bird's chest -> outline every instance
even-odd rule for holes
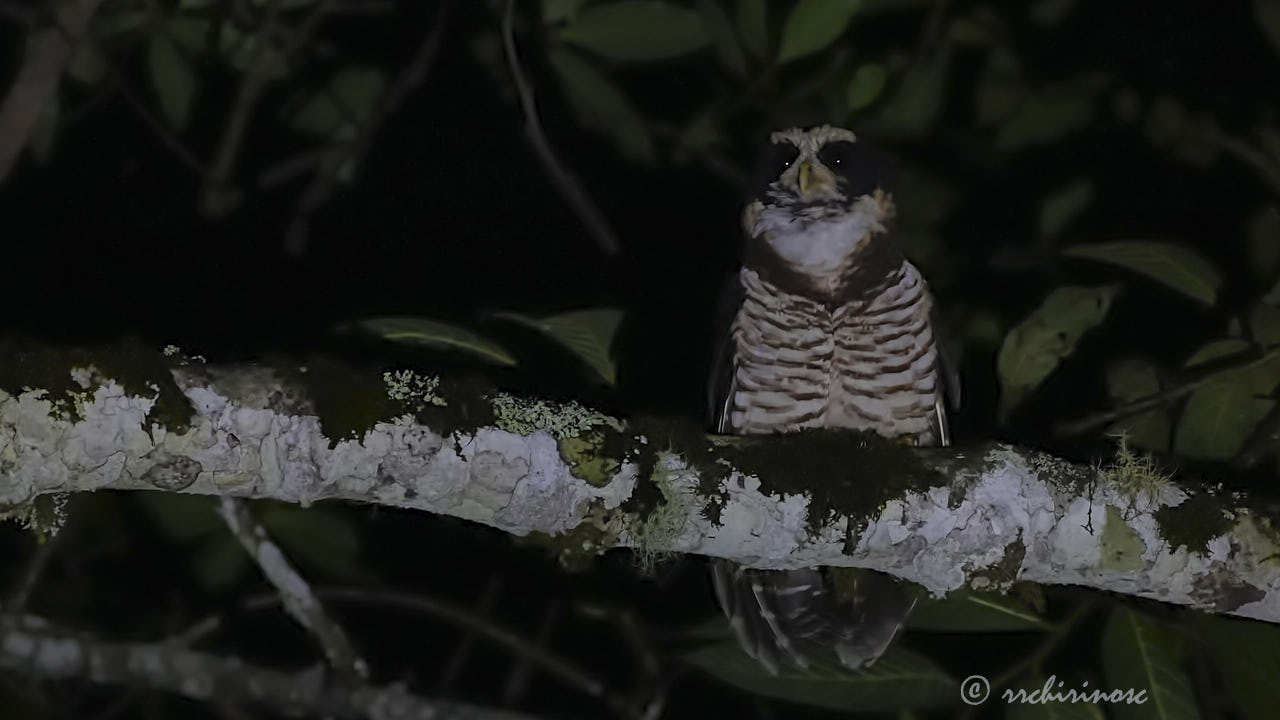
[[[906,436],[922,439],[931,431],[930,419],[937,396],[936,355],[929,320],[929,301],[918,275],[908,271],[877,297],[830,308],[804,297],[783,293],[744,271],[745,300],[736,317],[734,327],[736,364],[730,423],[736,432],[747,434],[770,433],[818,427],[872,430],[888,436]]]

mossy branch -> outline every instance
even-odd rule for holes
[[[993,443],[978,447],[917,450],[861,434],[818,432],[767,438],[716,438],[674,421],[617,420],[580,406],[481,390],[443,378],[406,378],[403,373],[365,374],[313,364],[307,368],[214,368],[173,353],[136,363],[167,375],[149,380],[87,368],[84,353],[70,355],[64,368],[46,351],[39,362],[43,389],[0,377],[0,507],[17,516],[40,496],[102,489],[151,490],[272,499],[303,504],[332,499],[410,508],[472,520],[515,535],[545,534],[578,559],[618,547],[634,548],[644,557],[680,552],[722,557],[755,567],[852,566],[875,568],[915,582],[938,595],[963,586],[1004,587],[1016,580],[1086,586],[1270,621],[1280,621],[1280,543],[1270,518],[1237,506],[1232,498],[1179,488],[1127,451],[1111,467],[1089,467],[1029,449]],[[118,368],[128,353],[115,347],[108,363]],[[54,384],[51,373],[70,379]]]

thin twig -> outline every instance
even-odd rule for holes
[[[987,689],[989,693],[996,693],[1028,671],[1040,668],[1044,661],[1051,656],[1074,628],[1096,608],[1096,600],[1087,598],[1079,604],[1068,617],[1057,623],[1033,652],[1020,660],[990,681]],[[972,705],[956,717],[956,720],[968,720],[974,716],[979,706]]]
[[[250,119],[259,100],[269,84],[267,74],[259,71],[258,64],[264,56],[264,50],[273,35],[282,1],[275,0],[270,5],[258,36],[262,41],[251,49],[242,81],[208,174],[202,200],[203,211],[210,216],[220,216],[229,210],[238,200],[238,196],[231,192],[231,178],[244,141]],[[333,0],[322,0],[304,21],[280,54],[284,62],[288,63],[297,49],[309,40],[333,4]]]
[[[21,580],[9,597],[3,608],[5,612],[11,614],[24,612],[34,590],[48,565],[56,544],[66,531],[64,526],[60,531],[38,544],[26,566]]]
[[[196,701],[252,704],[292,716],[402,720],[427,717],[436,720],[533,720],[533,715],[413,695],[401,684],[374,686],[359,681],[343,684],[328,682],[321,668],[300,672],[284,672],[248,663],[241,658],[192,651],[165,643],[125,643],[107,642],[57,629],[40,618],[26,616],[0,619],[0,667],[56,680],[75,680],[102,685],[163,691]]]
[[[177,159],[202,178],[208,178],[209,171],[203,162],[182,141],[148,106],[145,102],[134,93],[127,80],[112,61],[108,58],[106,62],[106,69],[113,86],[119,90],[129,106],[171,152]]]
[[[300,255],[305,251],[310,218],[319,207],[326,203],[336,190],[344,168],[356,164],[367,151],[378,128],[401,107],[410,94],[424,82],[439,52],[450,18],[453,0],[444,0],[436,13],[431,27],[412,59],[383,97],[377,107],[361,125],[356,138],[332,148],[321,156],[318,169],[311,183],[301,195],[294,215],[285,234],[285,250],[292,255]]]
[[[307,581],[294,569],[278,546],[270,539],[245,502],[225,495],[220,502],[220,513],[227,525],[267,578],[276,588],[286,611],[317,640],[331,666],[346,676],[364,679],[368,673],[367,664],[356,653],[342,628],[329,617]]]
[[[519,656],[508,674],[503,693],[503,705],[509,707],[515,706],[524,696],[527,691],[534,664],[527,656]],[[544,612],[535,636],[534,644],[541,649],[545,649],[549,645],[552,631],[561,611],[561,604],[558,599],[554,599]]]
[[[1250,359],[1245,363],[1233,364],[1242,358],[1232,355],[1219,362],[1204,364],[1204,373],[1182,384],[1138,398],[1106,411],[1095,412],[1078,419],[1060,424],[1055,427],[1055,433],[1068,436],[1084,434],[1118,421],[1143,413],[1190,394],[1208,382],[1217,379],[1225,372],[1242,371],[1280,359],[1280,346],[1259,356],[1253,353],[1246,353]]]
[[[601,251],[610,256],[618,255],[621,245],[616,234],[601,211],[597,207],[570,169],[556,155],[542,127],[537,111],[532,87],[524,74],[516,49],[513,26],[515,0],[506,0],[501,26],[506,59],[525,119],[526,134],[544,168],[594,240]]]
[[[474,650],[478,633],[472,628],[465,634],[436,683],[436,692],[442,695],[447,694],[453,687]],[[493,607],[502,584],[502,575],[495,573],[489,578],[476,605],[475,617],[484,620]]]
[[[419,612],[443,619],[472,631],[525,658],[549,675],[580,692],[601,702],[616,714],[629,720],[643,720],[643,715],[623,698],[609,691],[605,683],[594,677],[587,671],[537,645],[537,644],[472,613],[431,597],[394,591],[320,586],[315,589],[317,595],[327,601],[343,601]],[[281,602],[275,595],[263,595],[249,600],[244,607],[249,608],[275,606]]]
[[[1240,139],[1228,135],[1215,127],[1208,127],[1205,132],[1205,137],[1209,143],[1252,168],[1276,195],[1280,195],[1280,163],[1263,151]]]

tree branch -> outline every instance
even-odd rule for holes
[[[99,641],[63,631],[34,616],[0,619],[0,667],[53,679],[76,678],[100,684],[160,690],[196,700],[216,700],[225,704],[252,703],[289,715],[387,720],[531,720],[530,715],[415,696],[399,685],[383,686],[326,683],[321,669],[291,673],[251,665],[234,658],[187,650],[170,643],[116,643]]]
[[[563,545],[590,555],[623,546],[645,553],[690,553],[727,558],[752,567],[856,566],[878,569],[920,584],[935,595],[966,586],[999,588],[1016,580],[1091,587],[1263,620],[1280,621],[1280,541],[1268,521],[1220,496],[1190,494],[1169,481],[1120,465],[1100,470],[1032,450],[995,443],[969,448],[913,449],[862,435],[800,434],[763,438],[713,438],[669,424],[619,421],[576,405],[458,389],[438,391],[440,378],[425,377],[409,398],[390,374],[386,418],[332,442],[323,429],[343,422],[314,415],[296,370],[211,368],[189,364],[130,393],[115,382],[77,369],[76,420],[68,417],[67,399],[31,389],[15,396],[0,393],[0,503],[17,506],[41,494],[109,489],[154,489],[304,503],[335,499],[416,509],[476,521],[513,534],[569,535]],[[193,408],[186,425],[174,419],[174,408],[185,399]]]
[[[368,665],[355,651],[343,629],[329,617],[310,585],[292,565],[277,544],[271,540],[245,503],[225,495],[220,505],[220,514],[232,532],[277,591],[286,613],[316,638],[331,666],[348,679],[365,679],[368,675]]]

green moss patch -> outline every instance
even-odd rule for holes
[[[1225,534],[1230,530],[1232,518],[1224,512],[1221,501],[1210,494],[1201,492],[1190,496],[1179,505],[1162,507],[1153,513],[1161,536],[1175,550],[1180,547],[1186,547],[1190,553],[1207,553],[1209,541]]]
[[[148,416],[150,421],[176,433],[186,432],[194,412],[190,402],[177,386],[170,371],[172,361],[160,351],[132,337],[111,343],[95,346],[56,346],[25,339],[0,339],[0,388],[15,396],[27,389],[45,389],[49,400],[74,421],[82,418],[80,402],[86,392],[92,393],[95,387],[85,388],[72,378],[72,369],[96,368],[102,379],[115,380],[130,396],[155,398],[155,403]]]

